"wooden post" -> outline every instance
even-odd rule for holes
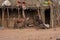
[[[41,15],[43,23],[45,23],[45,17],[44,12],[44,8],[41,8]]]
[[[56,26],[56,12],[55,5],[53,9],[54,15],[54,26]]]
[[[25,12],[24,11],[26,8],[26,3],[24,2],[20,5],[22,5],[22,8],[23,18],[27,18],[25,16]]]
[[[60,25],[59,22],[60,24],[59,19],[60,14],[59,11],[59,4],[57,4],[57,12],[58,14],[57,15],[58,25]]]
[[[19,13],[20,8],[18,6],[18,18],[20,18],[20,11]]]
[[[39,8],[38,9],[38,14],[40,20],[41,18],[41,16]]]
[[[22,9],[22,13],[24,19],[25,17],[26,19],[24,9]]]
[[[4,8],[2,8],[2,26],[5,27],[4,24]]]
[[[57,22],[57,15],[58,17],[57,12],[57,5],[56,7],[57,4],[55,2],[54,6],[55,4],[54,9],[54,25],[55,27],[58,23]]]
[[[51,11],[51,15],[50,13],[51,19],[51,23],[50,24],[52,27],[53,29],[54,24],[54,20],[53,9],[52,5],[50,5]]]
[[[58,6],[59,17],[59,22],[58,20],[60,26],[60,8]]]
[[[8,14],[7,23],[7,27],[9,27],[9,11],[7,6],[7,16]]]
[[[60,27],[60,0],[58,0],[58,9],[59,15],[58,13],[59,17],[59,21],[58,22]]]

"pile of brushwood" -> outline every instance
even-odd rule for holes
[[[48,29],[49,28],[49,24],[44,24],[42,20],[40,20],[38,16],[35,16],[34,20],[30,18],[29,17],[24,19],[25,18],[20,18],[19,20],[19,18],[15,21],[14,28],[22,28],[31,27],[35,27],[35,26],[42,29]]]

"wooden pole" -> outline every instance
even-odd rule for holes
[[[38,9],[38,14],[40,20],[41,18],[41,16],[39,8]]]
[[[19,13],[20,8],[18,6],[18,18],[20,18],[20,11]]]
[[[44,10],[45,10],[42,6],[41,8],[41,15],[43,23],[45,23],[45,19]]]
[[[2,8],[2,26],[5,27],[4,24],[4,8]]]
[[[56,17],[55,14],[56,16],[56,11],[55,6],[53,6],[54,18],[54,26],[56,26]]]
[[[60,8],[58,6],[59,17],[59,26],[60,24],[60,10],[59,12]]]
[[[54,24],[54,20],[53,9],[52,5],[50,5],[51,11],[51,25],[53,29]]]
[[[9,11],[7,6],[7,16],[8,14],[7,23],[7,27],[9,27]]]
[[[58,21],[58,25],[60,25],[59,22],[60,24],[59,19],[60,14],[59,11],[59,4],[57,2],[57,14],[58,12],[57,17]]]
[[[24,19],[25,17],[26,19],[24,9],[22,9],[22,13]]]

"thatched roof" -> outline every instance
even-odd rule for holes
[[[20,0],[21,2],[25,2],[26,4],[26,6],[31,7],[29,6],[33,7],[36,7],[37,3],[39,5],[43,3],[45,1],[43,0]],[[15,6],[16,4],[16,0],[9,0],[12,4],[13,5]],[[0,0],[0,7],[1,5],[2,4],[4,0]],[[51,1],[57,2],[57,0],[53,0]]]
[[[21,2],[25,2],[27,6],[36,6],[38,4],[42,3],[43,0],[42,1],[40,0],[41,1],[37,0],[21,0]],[[11,5],[16,5],[16,0],[8,0],[13,4]],[[0,7],[1,5],[2,4],[4,0],[0,0]]]
[[[9,0],[12,4],[13,6],[15,4],[16,0]],[[0,0],[0,5],[1,7],[2,3],[6,0]]]

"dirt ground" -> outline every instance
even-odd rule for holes
[[[56,27],[58,28],[46,29],[39,29],[39,30],[34,28],[22,29],[8,29],[0,30],[0,40],[55,40],[59,38],[60,38],[60,27]]]

